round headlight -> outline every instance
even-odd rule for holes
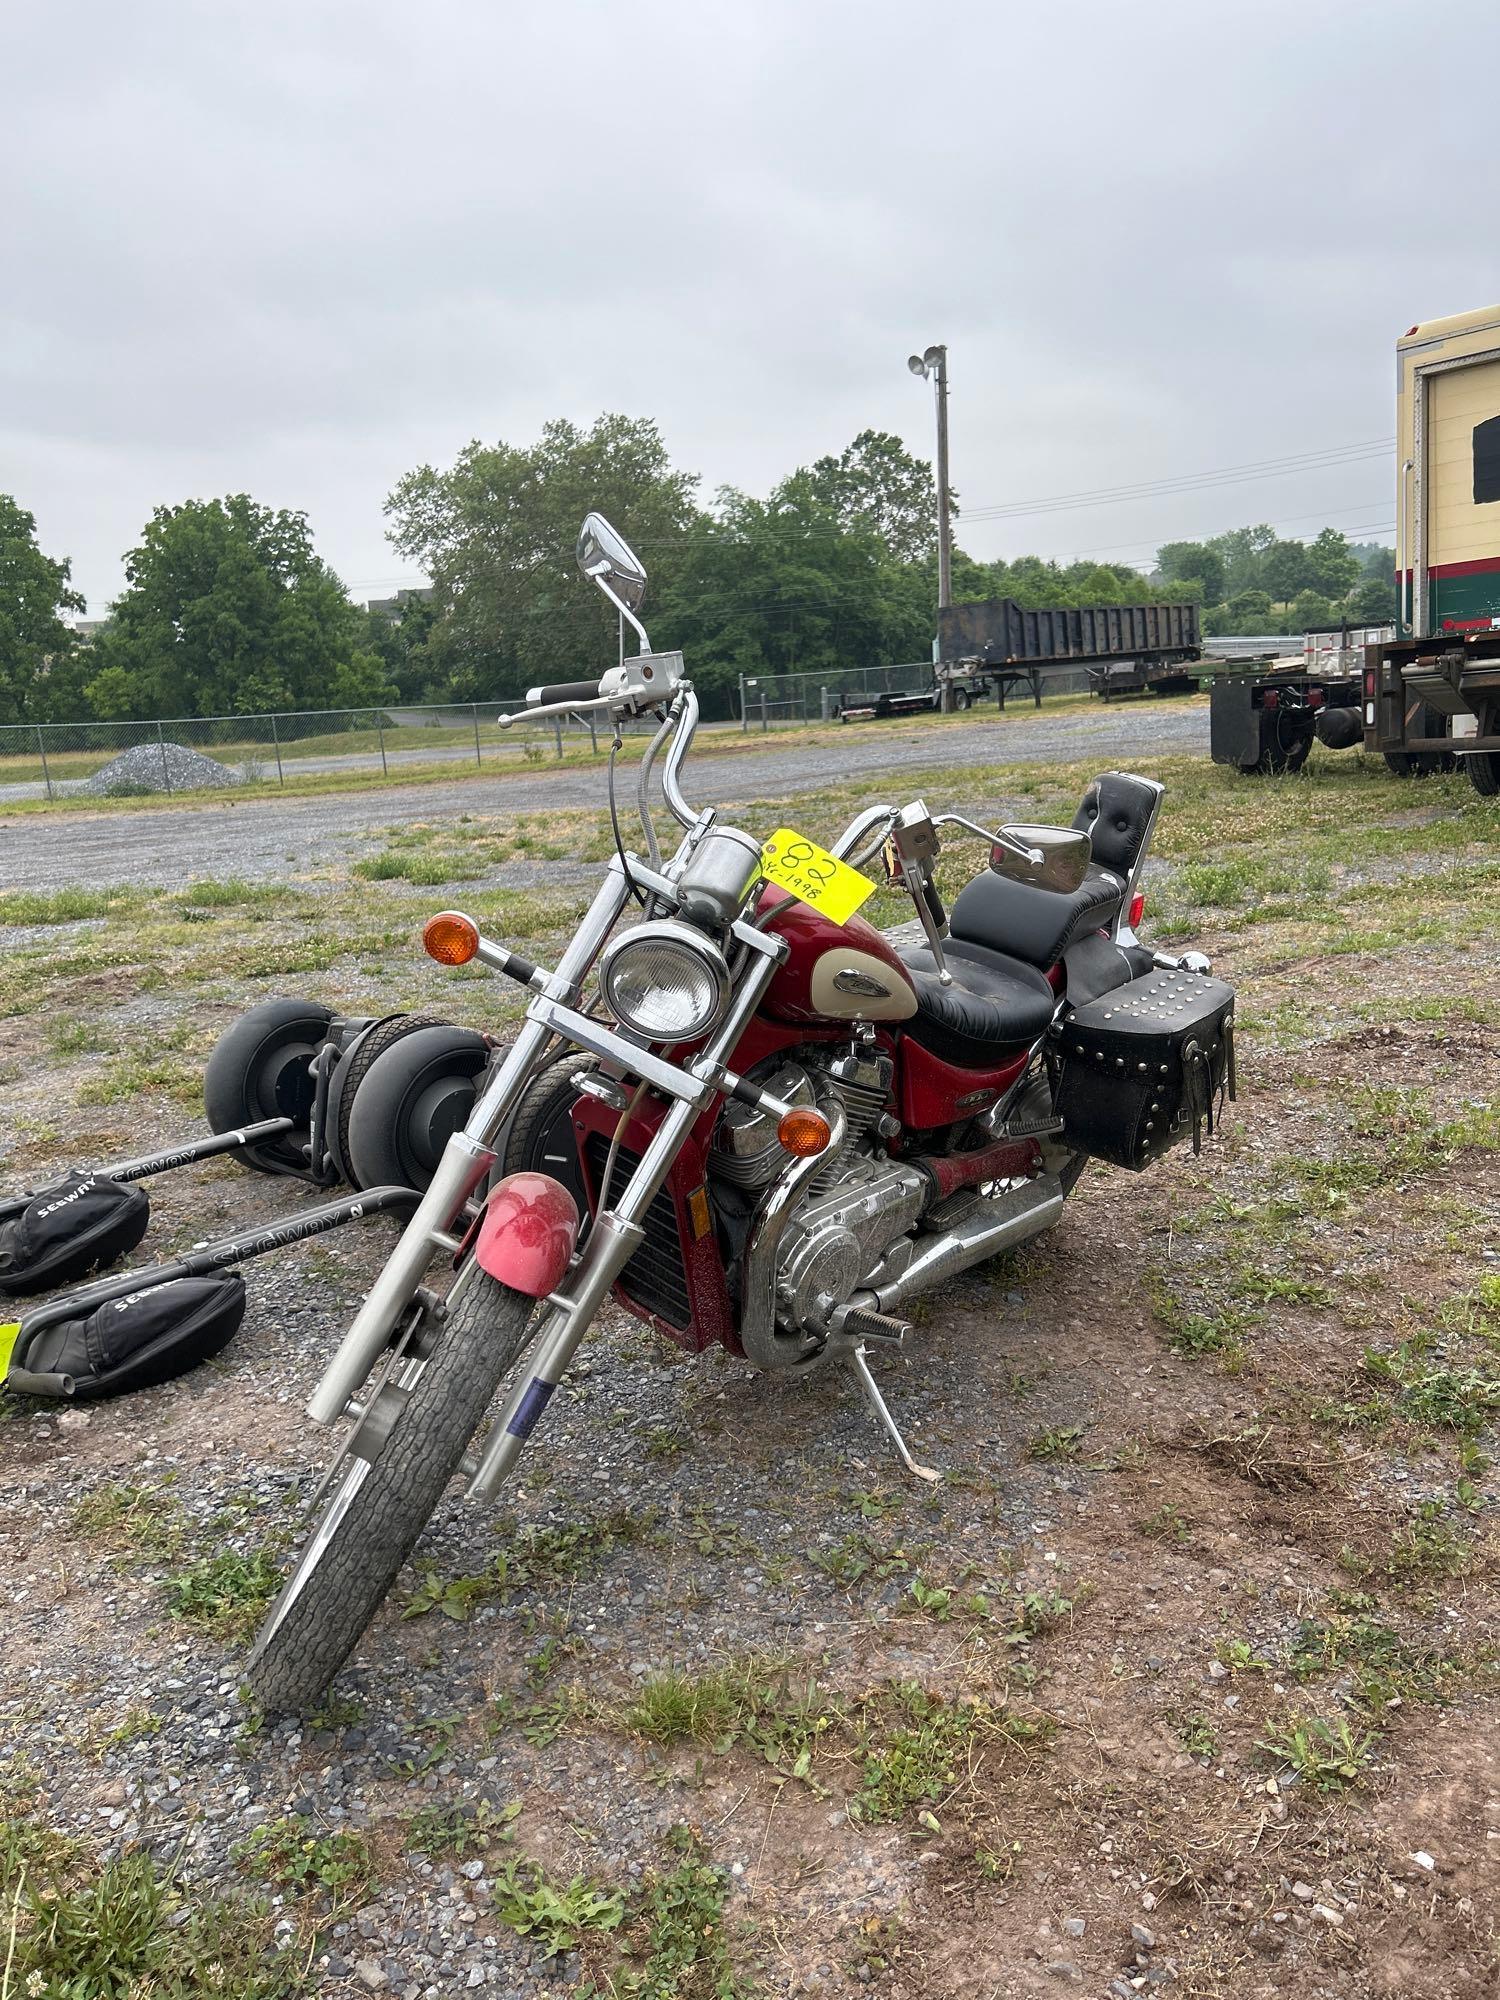
[[[722,1013],[729,991],[729,975],[723,956],[711,940],[679,924],[666,921],[640,924],[614,941],[603,956],[600,978],[604,999],[621,1025],[657,1042],[677,1042],[696,1039],[713,1026]]]

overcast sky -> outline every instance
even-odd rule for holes
[[[1475,124],[1500,63],[1496,1],[1075,0],[1065,5],[723,0],[438,0],[331,5],[315,0],[19,0],[0,15],[0,473],[100,613],[153,504],[238,491],[308,512],[321,550],[360,597],[410,576],[384,541],[382,502],[399,475],[477,438],[528,442],[553,414],[586,422],[605,408],[657,419],[679,465],[753,491],[874,425],[931,454],[931,396],[903,365],[910,349],[945,339],[952,357],[953,478],[967,513],[1360,445],[1371,455],[1255,481],[959,524],[974,555],[1100,553],[1144,562],[1157,541],[1265,518],[1296,534],[1324,523],[1387,539],[1392,524],[1393,340],[1411,323],[1500,298],[1500,154]]]

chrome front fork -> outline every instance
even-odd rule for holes
[[[451,1136],[424,1197],[376,1280],[307,1405],[308,1414],[322,1425],[336,1422],[367,1377],[393,1335],[436,1253],[457,1251],[456,1227],[464,1207],[496,1163],[494,1146],[553,1038],[553,1030],[536,1015],[540,1004],[534,1000],[513,1045],[475,1103],[462,1131]],[[550,982],[552,994],[576,999],[581,982],[625,905],[630,890],[616,858]]]
[[[750,952],[728,1012],[690,1070],[623,1046],[573,1010],[582,982],[630,895],[624,870],[617,858],[543,994],[533,1000],[517,1039],[474,1107],[464,1129],[449,1140],[428,1191],[377,1279],[306,1408],[315,1421],[331,1425],[344,1413],[392,1340],[436,1253],[456,1253],[461,1212],[495,1164],[497,1141],[555,1035],[573,1027],[626,1061],[633,1056],[672,1101],[617,1203],[597,1218],[582,1251],[554,1295],[470,1481],[471,1496],[491,1496],[510,1471],[585,1333],[643,1237],[644,1217],[714,1089],[706,1077],[726,1063],[757,1010],[786,948],[782,941],[744,924],[735,925],[736,937]],[[641,865],[634,871],[651,887],[667,889],[666,880]]]

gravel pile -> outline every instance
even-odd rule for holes
[[[127,795],[145,792],[161,793],[236,785],[242,781],[239,773],[209,757],[172,742],[137,744],[115,757],[84,781],[80,789],[95,795]]]

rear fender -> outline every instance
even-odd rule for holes
[[[536,1172],[519,1172],[504,1177],[489,1191],[474,1247],[475,1260],[486,1273],[509,1288],[542,1299],[557,1289],[573,1256],[580,1227],[579,1211],[571,1193],[553,1178]]]

